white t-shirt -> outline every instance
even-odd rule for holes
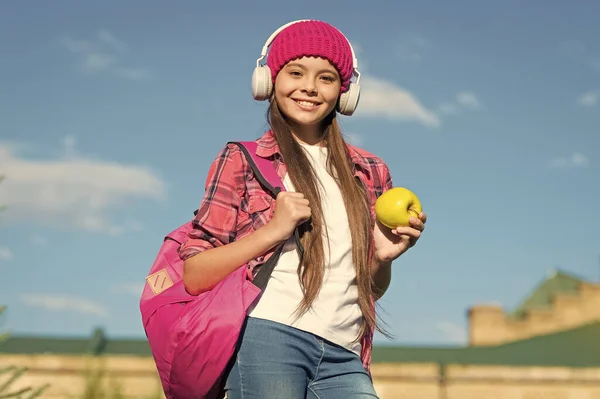
[[[345,207],[341,192],[336,182],[326,169],[327,149],[322,147],[303,144],[319,178],[323,212],[329,236],[330,244],[329,251],[324,233],[325,270],[322,289],[310,309],[299,318],[296,312],[302,300],[302,295],[297,272],[299,260],[293,235],[287,242],[260,300],[250,312],[249,316],[282,323],[312,333],[348,349],[360,355],[361,347],[360,342],[354,342],[359,332],[362,316],[358,301],[358,291],[352,253],[351,235]],[[283,182],[287,191],[294,191],[293,185],[287,175]]]

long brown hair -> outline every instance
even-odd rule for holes
[[[322,137],[328,151],[327,167],[330,174],[335,177],[340,188],[346,209],[351,233],[352,245],[352,258],[355,266],[358,291],[358,301],[363,317],[362,325],[356,341],[360,340],[364,333],[374,328],[384,333],[377,324],[375,313],[371,300],[372,288],[372,279],[370,269],[371,235],[372,223],[367,193],[362,183],[354,177],[350,156],[336,119],[335,110],[323,122]],[[327,230],[323,231],[323,215],[317,178],[313,169],[301,147],[293,137],[290,126],[273,96],[267,112],[268,121],[277,141],[291,181],[296,191],[304,194],[311,204],[311,221],[300,226],[301,243],[305,249],[298,268],[298,275],[304,297],[297,310],[298,314],[304,314],[308,310],[320,291],[323,282],[325,267],[325,257],[322,237],[327,235]]]

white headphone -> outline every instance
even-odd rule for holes
[[[273,91],[273,83],[270,69],[267,64],[261,66],[261,62],[266,57],[268,49],[275,37],[283,30],[289,26],[298,22],[311,21],[309,20],[298,20],[286,24],[277,29],[268,39],[262,49],[261,56],[256,63],[256,67],[252,76],[252,93],[255,100],[262,101],[269,99]],[[357,108],[360,96],[360,73],[358,69],[358,62],[351,44],[347,38],[342,34],[350,46],[353,60],[353,73],[356,77],[356,81],[350,83],[348,90],[340,95],[339,101],[337,105],[337,109],[341,114],[351,116]]]

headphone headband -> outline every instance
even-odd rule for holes
[[[261,62],[266,56],[268,52],[268,48],[279,33],[291,25],[299,22],[303,22],[312,21],[309,19],[303,19],[290,22],[283,25],[273,32],[267,40],[264,45],[261,52],[261,56],[257,59],[256,64],[257,68],[261,66]],[[353,72],[356,77],[356,83],[358,84],[360,80],[360,73],[358,69],[358,61],[351,43],[347,38],[342,32],[338,30],[340,34],[344,37],[350,48],[353,60]]]

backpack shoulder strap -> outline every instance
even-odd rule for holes
[[[256,155],[257,143],[253,141],[245,141],[241,142],[231,142],[229,143],[237,145],[245,156],[259,182],[271,192],[274,197],[281,191],[285,190],[283,183],[272,164],[269,160]]]
[[[261,184],[269,190],[275,198],[280,191],[285,191],[283,183],[272,163],[267,159],[260,157],[256,154],[257,143],[253,141],[245,141],[241,142],[230,142],[237,145],[244,154],[253,170],[254,174]],[[283,250],[284,244],[280,244],[274,253],[260,269],[254,278],[253,283],[263,291],[266,286],[269,278]],[[294,229],[294,237],[297,245],[297,249],[301,258],[303,257],[304,249],[300,240],[298,228]]]

